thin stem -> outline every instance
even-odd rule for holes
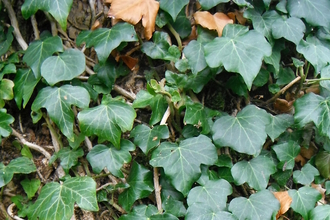
[[[32,15],[31,17],[31,21],[35,37],[35,40],[41,39],[40,38],[37,22],[35,16],[36,15]]]
[[[55,152],[57,152],[61,149],[63,148],[63,144],[61,140],[59,138],[51,123],[46,114],[43,114],[43,116],[47,124],[48,128],[49,129],[51,134],[52,140],[54,146]]]
[[[178,48],[181,52],[182,50],[182,43],[181,39],[179,35],[170,23],[168,23],[167,26],[175,38],[178,44]]]
[[[266,104],[268,104],[276,100],[280,95],[284,94],[286,90],[287,90],[296,83],[300,80],[301,80],[301,76],[299,76],[297,77],[284,87],[270,99],[266,101]]]

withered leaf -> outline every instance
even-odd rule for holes
[[[287,211],[290,207],[292,200],[293,199],[289,196],[288,191],[285,191],[281,192],[273,192],[274,196],[279,200],[281,207],[276,216],[276,220],[277,219],[282,215],[287,212]]]

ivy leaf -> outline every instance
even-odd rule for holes
[[[286,142],[279,144],[274,145],[272,148],[275,152],[277,156],[277,157],[280,161],[279,165],[278,163],[279,168],[283,169],[284,170],[292,170],[295,164],[295,159],[298,155],[300,151],[300,146],[296,143],[298,142],[290,141],[288,142]]]
[[[214,143],[218,146],[228,146],[241,153],[246,153],[250,155],[258,155],[260,152],[265,141],[267,137],[267,134],[265,130],[266,126],[269,122],[269,118],[268,114],[264,111],[253,105],[249,105],[239,112],[236,117],[228,116],[224,116],[216,120],[212,128],[213,136],[212,136]]]
[[[301,0],[298,5],[295,0],[288,0],[287,7],[288,10],[291,16],[302,18],[303,18],[310,24],[314,26],[320,26],[329,27],[330,13],[329,15],[330,6],[330,2],[326,0],[311,1],[309,0]]]
[[[318,170],[313,166],[311,164],[307,163],[302,167],[301,171],[299,170],[297,170],[293,172],[293,179],[295,183],[299,183],[305,185],[309,185],[314,179],[314,177],[320,175]]]
[[[68,173],[69,169],[74,166],[77,165],[78,161],[78,158],[83,156],[84,154],[84,152],[82,148],[79,148],[75,150],[72,150],[68,147],[60,149],[61,150],[57,153],[57,157],[60,158],[61,162],[62,163],[60,163],[66,173]]]
[[[63,30],[66,30],[67,22],[67,18],[72,5],[73,0],[28,0],[26,1],[25,1],[21,8],[23,17],[26,19],[37,12],[39,9],[45,11],[49,12],[58,22],[61,26]]]
[[[315,164],[321,175],[325,178],[329,178],[330,176],[330,153],[326,151],[320,151],[316,156],[315,160]]]
[[[202,133],[204,134],[208,134],[210,131],[210,127],[208,122],[208,118],[203,105],[199,103],[190,103],[186,104],[186,110],[184,118],[184,123],[193,125],[198,128],[201,127],[203,128]]]
[[[274,116],[270,114],[270,123],[266,125],[266,131],[269,136],[272,140],[273,141],[278,137],[289,127],[294,123],[292,115],[287,114],[283,114],[277,115]]]
[[[268,158],[270,157],[260,155],[259,156],[249,161],[242,161],[238,162],[231,168],[231,172],[236,184],[236,185],[240,185],[246,182],[250,185],[249,186],[259,191],[264,189],[267,187],[270,175],[275,173],[276,171],[276,167],[273,161]]]
[[[206,61],[204,57],[205,57],[203,48],[201,43],[195,40],[191,41],[190,41],[188,45],[185,47],[183,51],[188,61],[190,68],[191,66],[192,73],[196,74],[201,71],[207,67]]]
[[[68,80],[70,80],[84,72],[85,68],[85,55],[80,51],[76,49],[68,49],[59,55],[55,56],[48,57],[42,64],[41,69],[41,75],[47,80],[48,84],[52,86],[58,82]]]
[[[236,216],[228,212],[224,211],[214,211],[208,206],[204,206],[204,204],[202,203],[194,203],[193,205],[188,207],[187,213],[185,217],[186,220],[206,220],[204,219],[211,220],[237,220]]]
[[[149,196],[152,191],[154,190],[153,185],[152,172],[143,166],[139,164],[135,161],[133,161],[132,167],[130,173],[130,174],[127,179],[127,183],[131,186],[118,196],[118,202],[125,210],[129,211],[134,202],[138,199],[141,199]]]
[[[14,98],[14,95],[13,90],[14,84],[11,80],[7,79],[2,79],[0,82],[0,108],[4,107],[5,103],[4,100],[10,100]]]
[[[11,25],[8,29],[6,36],[6,40],[5,40],[1,42],[0,43],[0,56],[4,55],[7,52],[11,45],[14,38],[12,33],[14,30],[14,29]],[[4,31],[2,30],[4,29],[0,28],[1,31]]]
[[[41,74],[40,72],[41,66],[44,60],[51,56],[53,53],[57,52],[61,52],[63,51],[63,47],[61,38],[59,36],[55,36],[53,37],[49,37],[43,40],[38,40],[31,43],[26,51],[25,56],[24,54],[23,60],[32,70],[35,76],[35,78],[40,78]],[[27,2],[26,0],[24,4]]]
[[[105,63],[109,56],[112,51],[116,48],[123,42],[129,42],[138,41],[137,36],[133,25],[126,23],[118,23],[110,29],[106,28],[101,28],[94,31],[81,32],[76,39],[77,45],[79,45],[85,41],[87,49],[94,46],[96,52],[99,60],[101,64]]]
[[[59,88],[55,87],[56,88],[47,87],[39,91],[39,92],[33,103],[31,108],[33,112],[38,112],[40,108],[46,108],[50,118],[60,129],[65,136],[72,141],[74,140],[73,128],[74,118],[74,114],[71,108],[71,104],[81,108],[87,108],[89,104],[90,100],[90,96],[85,88],[77,86],[65,85]],[[34,120],[34,124],[38,121]]]
[[[303,38],[306,28],[303,22],[299,18],[293,17],[291,17],[287,19],[280,18],[274,21],[272,25],[272,34],[275,39],[278,39],[282,37],[292,42],[297,45],[298,45],[301,39]]]
[[[204,10],[208,10],[212,8],[221,3],[225,3],[230,1],[228,0],[200,0],[199,2],[200,4]]]
[[[173,0],[161,0],[160,3],[160,8],[170,14],[173,20],[174,21],[175,21],[178,15],[184,6],[188,4],[189,2],[189,0],[183,0],[179,1]]]
[[[321,194],[315,189],[311,187],[305,186],[300,188],[298,189],[300,190],[290,190],[288,191],[289,195],[292,199],[292,202],[290,207],[296,212],[300,214],[301,214],[304,219],[308,219],[308,213],[315,207],[315,203],[322,198]]]
[[[182,201],[175,200],[172,196],[169,196],[162,202],[162,206],[165,211],[165,213],[169,213],[177,217],[184,217],[186,214],[186,209]]]
[[[188,194],[190,189],[192,185],[199,177],[201,173],[200,166],[202,163],[206,165],[211,165],[217,160],[217,156],[216,149],[209,138],[203,135],[199,135],[201,136],[186,139],[181,142],[179,146],[175,143],[164,142],[153,152],[151,157],[150,164],[154,167],[163,167],[166,175],[170,179],[173,186],[185,196]]]
[[[92,108],[86,109],[78,113],[78,118],[82,132],[89,136],[90,135],[96,135],[102,140],[107,140],[111,142],[115,147],[119,148],[120,146],[121,133],[132,129],[134,120],[136,116],[136,113],[132,107],[125,103],[117,100],[112,99],[109,101],[103,100],[101,105]]]
[[[225,210],[226,206],[227,198],[228,195],[232,194],[232,187],[226,180],[220,179],[216,180],[209,180],[205,185],[196,187],[190,190],[190,191],[187,198],[188,207],[195,203],[198,203],[203,204],[204,207],[208,207],[214,212],[221,211]]]
[[[161,139],[165,139],[169,138],[169,132],[167,126],[165,125],[156,126],[151,129],[147,126],[142,124],[137,126],[130,132],[130,137],[134,137],[134,144],[137,145],[146,155],[153,148],[159,145]]]
[[[34,163],[29,159],[25,157],[18,157],[18,158],[11,160],[9,164],[6,166],[2,164],[4,163],[0,163],[0,188],[10,182],[13,177],[13,175],[19,173],[28,174],[36,171],[36,167]]]
[[[16,74],[14,81],[14,86],[15,100],[17,105],[19,109],[21,109],[22,101],[23,99],[23,107],[24,109],[30,99],[35,87],[38,83],[41,77],[37,78],[36,78],[31,69],[19,69]]]
[[[105,167],[114,175],[118,177],[123,178],[124,176],[121,170],[124,163],[129,163],[132,158],[129,152],[135,150],[135,146],[130,141],[126,140],[122,140],[120,144],[120,149],[115,148],[112,144],[107,145],[99,144],[93,147],[93,149],[88,153],[86,158],[91,165],[95,173],[100,173]]]
[[[30,220],[45,219],[64,220],[68,220],[72,217],[75,203],[81,208],[85,210],[92,211],[98,211],[99,209],[97,204],[96,195],[96,184],[94,180],[90,177],[74,177],[67,180],[62,184],[55,182],[48,183],[43,187],[39,196],[35,203],[31,207],[30,205],[28,216]]]
[[[220,38],[218,37],[205,45],[204,49],[206,61],[210,67],[215,68],[223,65],[227,71],[239,73],[243,78],[248,88],[251,89],[253,81],[259,72],[262,63],[262,59],[266,56],[271,56],[271,47],[262,34],[253,30],[249,31],[247,27],[233,24],[227,24],[223,30],[223,34]]]
[[[15,119],[9,114],[7,114],[7,110],[5,109],[0,109],[0,142],[1,140],[1,136],[4,137],[8,137],[12,131],[10,124],[14,122]]]
[[[249,199],[242,197],[234,198],[230,203],[228,209],[230,211],[240,219],[257,219],[255,220],[271,219],[272,215],[277,212],[280,208],[280,203],[270,191],[267,190],[263,190],[251,195]]]
[[[28,180],[30,179],[27,179],[27,178],[20,182],[20,183],[22,186],[29,199],[33,199],[32,198],[38,190],[39,187],[41,182],[40,181],[39,179],[34,179]]]
[[[325,205],[320,205],[315,207],[312,211],[309,212],[309,219],[313,219],[324,220],[330,219],[330,205],[324,204]]]
[[[123,215],[118,219],[121,220],[148,220],[149,217],[153,215],[158,213],[158,211],[156,207],[152,205],[147,205],[149,206],[143,205],[138,205],[132,208],[134,209],[129,213],[125,215]]]

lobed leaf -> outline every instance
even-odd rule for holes
[[[293,179],[295,183],[299,183],[303,185],[307,185],[311,184],[314,180],[314,177],[320,175],[319,171],[313,166],[310,164],[308,163],[304,165],[301,170],[297,170],[293,172]]]
[[[279,168],[283,170],[290,170],[294,168],[295,163],[295,159],[298,155],[300,152],[300,147],[297,143],[293,141],[288,141],[290,142],[286,142],[279,144],[274,145],[272,148],[275,152],[277,156],[277,157],[280,161],[279,165],[278,163]]]
[[[193,205],[188,207],[187,213],[185,217],[186,220],[232,220],[237,220],[237,217],[229,212],[225,211],[214,211],[208,206],[204,206],[204,204],[202,203],[194,203]]]
[[[189,2],[189,0],[183,0],[179,1],[173,0],[161,0],[160,3],[159,7],[163,10],[167,12],[172,17],[173,21],[175,21],[178,15],[184,6],[186,6]]]
[[[5,109],[0,109],[0,140],[1,142],[1,137],[8,137],[12,131],[10,124],[14,122],[14,117],[13,117],[9,114],[7,114],[7,110]]]

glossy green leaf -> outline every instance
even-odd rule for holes
[[[264,58],[264,62],[273,66],[276,74],[279,72],[280,68],[281,52],[284,48],[285,47],[284,44],[282,44],[280,40],[277,40],[274,45],[272,49],[272,55]],[[262,72],[262,69],[261,70]]]
[[[28,214],[29,219],[34,220],[41,219],[68,220],[72,217],[75,203],[82,209],[90,211],[97,211],[99,210],[96,198],[96,184],[94,180],[90,177],[74,177],[67,180],[60,184],[56,182],[47,183],[42,189],[41,192],[36,201],[30,208],[30,212]]]
[[[276,171],[276,167],[272,160],[269,159],[269,157],[260,155],[259,156],[249,161],[242,161],[238,162],[231,168],[231,172],[236,184],[236,185],[240,185],[246,182],[250,185],[249,186],[259,191],[264,189],[267,187],[270,175],[275,173]]]
[[[286,68],[280,67],[279,71],[276,77],[277,78],[276,83],[277,85],[281,86],[285,85],[289,83],[293,80],[295,79],[295,75],[292,69],[290,68]]]
[[[286,114],[282,114],[278,115],[274,115],[276,116],[270,115],[270,123],[266,125],[266,131],[269,136],[272,140],[273,141],[281,135],[286,129],[292,125],[294,121],[292,115]]]
[[[10,182],[13,177],[14,174],[22,173],[23,174],[28,174],[36,171],[36,167],[34,163],[29,159],[25,157],[18,157],[18,158],[11,160],[9,164],[6,166],[4,166],[1,162],[0,165],[0,188]]]
[[[293,179],[295,183],[299,183],[303,185],[307,185],[311,184],[314,180],[314,177],[320,175],[318,170],[313,166],[310,164],[308,163],[304,165],[301,170],[297,170],[293,172]]]
[[[325,178],[329,178],[330,176],[330,153],[326,151],[320,151],[316,156],[315,160],[315,164],[317,168],[321,175]]]
[[[183,52],[185,56],[188,60],[189,66],[191,67],[192,73],[196,74],[201,71],[207,67],[207,64],[205,58],[204,51],[203,47],[201,43],[195,40],[191,41],[190,41],[188,45],[184,48]]]
[[[86,47],[90,49],[93,45],[98,56],[100,63],[105,63],[111,52],[116,48],[123,42],[127,42],[138,41],[136,33],[133,25],[126,23],[118,23],[110,29],[106,28],[101,28],[93,31],[81,32],[78,36],[76,40],[78,45],[86,41]]]
[[[129,211],[131,207],[137,199],[141,199],[149,196],[152,191],[154,190],[153,185],[152,172],[148,169],[134,161],[131,169],[130,174],[127,179],[127,183],[131,186],[119,195],[118,200],[119,204],[126,210]]]
[[[115,147],[119,148],[120,146],[121,133],[132,129],[134,120],[136,116],[136,113],[132,107],[127,104],[113,99],[109,101],[102,101],[101,105],[87,109],[86,109],[78,113],[78,118],[80,125],[81,130],[84,134],[89,135],[96,135],[102,140],[107,140],[111,142]]]
[[[53,37],[49,37],[43,40],[38,40],[31,43],[26,51],[25,56],[24,54],[23,60],[32,70],[35,76],[35,78],[39,78],[41,75],[41,66],[44,61],[54,53],[57,52],[61,52],[63,51],[63,47],[61,38],[59,36],[55,36]]]
[[[163,167],[166,175],[171,181],[172,185],[184,195],[187,195],[192,185],[199,177],[201,173],[200,164],[211,165],[217,160],[217,156],[216,149],[209,138],[203,135],[197,136],[199,137],[189,138],[184,140],[178,145],[174,143],[164,142],[153,152],[151,157],[150,164],[154,167]]]
[[[325,97],[328,95],[323,95],[324,93],[326,94],[330,94],[329,91],[330,93],[330,80],[322,80],[320,83],[321,89],[322,87],[321,91],[321,95]],[[330,77],[330,65],[327,66],[323,68],[322,67],[321,74],[321,80],[322,78],[326,79],[329,79]]]
[[[300,147],[297,143],[293,141],[288,141],[290,142],[286,142],[274,145],[272,148],[275,152],[277,156],[277,157],[280,161],[280,163],[278,165],[280,169],[285,170],[289,170],[294,168],[295,162],[296,155],[297,157],[300,152]]]
[[[7,79],[3,79],[1,80],[0,81],[0,108],[3,108],[5,104],[4,100],[10,100],[14,98],[14,95],[13,90],[14,84],[11,80]]]
[[[86,89],[82,87],[67,85],[63,85],[65,86],[50,88],[52,87],[47,87],[39,91],[39,92],[32,105],[31,109],[35,112],[39,112],[41,108],[46,108],[49,116],[52,120],[60,129],[65,136],[72,141],[74,140],[73,128],[74,118],[74,114],[71,108],[71,104],[81,108],[87,108],[90,101],[90,97]],[[33,122],[36,123],[36,121]]]
[[[236,117],[228,116],[224,116],[216,120],[212,128],[213,135],[212,137],[215,144],[220,147],[224,146],[228,146],[237,151],[241,153],[246,153],[252,155],[258,155],[260,152],[265,141],[267,137],[266,129],[266,125],[269,124],[269,117],[267,113],[263,110],[253,105],[249,105],[239,112]]]
[[[223,65],[227,71],[239,73],[243,78],[248,88],[251,89],[253,81],[259,72],[263,58],[271,55],[271,47],[262,34],[253,30],[249,30],[246,26],[227,24],[223,30],[222,37],[218,37],[205,45],[204,49],[206,61],[209,66],[213,68],[218,67]]]
[[[299,1],[299,4],[297,4],[296,0],[288,0],[287,7],[288,12],[289,11],[290,15],[296,17],[303,18],[310,24],[314,26],[320,26],[329,27],[330,15],[329,13],[330,9],[330,2],[326,0],[320,0],[316,1],[308,0],[303,0]]]
[[[105,145],[101,144],[95,145],[92,150],[88,153],[86,158],[91,165],[95,173],[100,173],[105,167],[114,175],[118,177],[123,178],[124,176],[121,170],[122,166],[126,163],[130,162],[132,158],[130,152],[135,150],[135,146],[130,141],[126,140],[121,141],[120,149],[115,148],[112,144]]]
[[[160,5],[159,7],[163,10],[170,14],[173,20],[174,21],[175,21],[178,14],[179,14],[183,7],[189,3],[189,0],[183,0],[179,1],[175,0],[162,0],[160,1]]]
[[[57,157],[60,158],[61,163],[60,163],[64,170],[65,170],[67,174],[70,168],[78,164],[78,158],[83,156],[84,154],[84,152],[82,148],[79,148],[75,150],[72,150],[68,147],[60,149],[61,150],[57,153]]]
[[[168,196],[165,201],[162,201],[162,206],[165,211],[165,213],[169,213],[177,217],[184,217],[186,215],[186,211],[187,211],[182,201],[175,200],[172,196]]]
[[[37,12],[39,9],[45,11],[49,12],[58,22],[61,26],[63,30],[66,30],[67,22],[67,18],[72,5],[73,0],[28,0],[26,1],[25,1],[21,8],[23,17],[26,19]]]
[[[142,124],[137,126],[131,131],[130,136],[130,137],[134,138],[134,144],[137,145],[146,155],[153,148],[159,145],[161,139],[165,139],[169,138],[169,132],[167,126],[165,125],[156,126],[151,129],[147,126]]]
[[[275,39],[278,39],[282,37],[292,42],[297,45],[298,45],[300,41],[304,36],[305,29],[306,29],[304,24],[303,21],[298,18],[294,17],[289,17],[291,18],[285,19],[282,18],[276,19],[272,25],[272,34]]]
[[[17,72],[16,67],[16,65],[12,63],[6,64],[1,70],[2,65],[1,67],[2,64],[0,62],[0,80],[2,80],[4,75],[7,74],[15,73]]]
[[[19,69],[14,80],[14,86],[15,100],[17,105],[20,110],[22,105],[22,100],[23,102],[23,108],[25,108],[30,99],[35,87],[38,83],[40,79],[40,76],[37,80],[31,69]]]
[[[22,186],[29,199],[30,199],[34,196],[37,191],[39,187],[41,182],[40,181],[39,179],[34,179],[28,180],[30,179],[25,179],[20,182],[20,183]]]
[[[9,27],[7,32],[6,35],[6,40],[5,40],[1,42],[0,43],[0,56],[4,55],[7,52],[11,45],[14,38],[12,33],[14,29],[12,26],[10,27]]]
[[[186,124],[190,124],[198,128],[202,127],[202,134],[208,134],[210,131],[210,127],[208,123],[208,118],[205,111],[205,107],[200,103],[187,103],[186,106],[186,110],[184,118],[184,123]]]
[[[181,38],[182,40],[190,35],[192,30],[191,23],[185,12],[186,7],[184,7],[177,16],[175,22],[171,23],[171,24],[175,30],[179,35]]]
[[[49,57],[42,63],[41,68],[41,74],[51,86],[61,81],[70,80],[79,75],[85,71],[85,56],[82,52],[77,49],[68,49],[62,53],[57,56],[53,56]]]
[[[276,5],[276,9],[281,12],[285,14],[289,13],[288,12],[286,8],[287,2],[287,0],[280,0],[278,4]]]
[[[225,3],[230,1],[228,0],[200,0],[199,2],[202,7],[204,10],[208,10],[216,6],[221,3]]]
[[[158,211],[156,207],[152,205],[147,205],[149,206],[143,205],[137,205],[139,206],[135,206],[131,212],[125,215],[123,215],[118,219],[121,220],[148,220],[150,216],[151,216],[158,213]]]
[[[320,205],[316,207],[311,211],[309,213],[309,219],[325,220],[329,220],[330,218],[330,205],[324,204],[325,205]]]
[[[8,137],[12,131],[10,124],[13,123],[15,119],[9,114],[7,114],[7,110],[5,109],[0,109],[0,142],[1,140],[1,136],[4,137]]]
[[[228,209],[236,216],[240,219],[251,219],[258,220],[271,219],[272,215],[277,212],[280,208],[280,204],[279,202],[270,191],[266,190],[262,190],[250,196],[248,199],[243,197],[234,198],[230,203]]]
[[[205,185],[201,186],[195,187],[192,189],[190,191],[187,198],[187,203],[189,207],[195,203],[199,203],[203,204],[204,207],[208,207],[214,212],[220,211],[224,211],[226,207],[227,200],[227,196],[231,194],[232,194],[232,187],[226,180],[220,179],[216,180],[209,180]]]
[[[272,179],[273,177],[276,181],[278,185],[282,187],[287,185],[289,183],[291,184],[292,181],[288,179],[290,179],[292,175],[292,170],[288,170],[282,171],[283,170],[279,170],[274,174],[272,175]]]
[[[194,203],[193,205],[188,207],[187,214],[185,217],[186,220],[232,220],[237,220],[237,218],[232,214],[228,212],[224,211],[214,211],[208,206],[204,206],[204,204],[202,203]]]
[[[308,213],[315,207],[315,203],[322,198],[322,197],[318,190],[308,186],[300,187],[298,191],[293,189],[288,191],[289,195],[292,199],[292,202],[290,207],[296,212],[300,214],[301,214],[304,219],[308,219]]]

